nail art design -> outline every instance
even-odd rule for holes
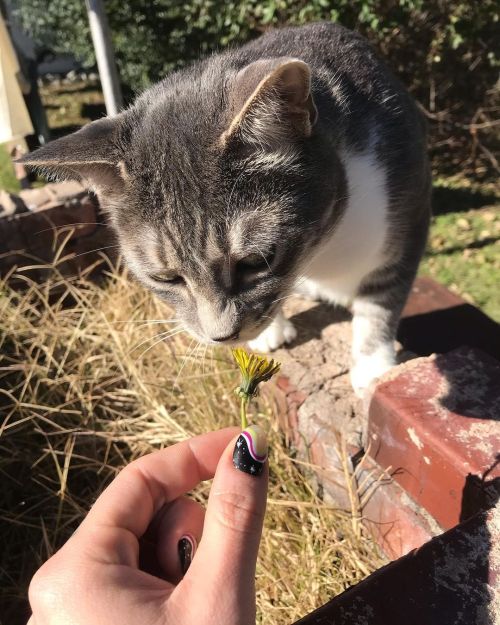
[[[185,575],[188,570],[194,556],[196,549],[196,539],[191,535],[187,534],[181,538],[178,543],[178,551],[181,567],[182,575]]]
[[[233,461],[234,465],[238,470],[257,476],[261,474],[267,457],[268,446],[266,433],[262,428],[256,425],[250,425],[241,433],[237,440],[233,454]]]

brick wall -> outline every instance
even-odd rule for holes
[[[98,263],[102,265],[102,254],[98,253],[103,248],[107,255],[113,259],[116,243],[99,210],[95,199],[85,191],[80,191],[71,197],[49,202],[47,207],[31,211],[0,217],[0,276],[4,276],[20,267],[22,273],[37,281],[43,281],[50,272],[55,264],[62,275],[75,275],[83,271],[87,271]]]

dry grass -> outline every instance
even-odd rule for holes
[[[110,273],[105,289],[83,279],[65,279],[54,270],[54,279],[40,287],[27,281],[24,293],[12,291],[7,281],[0,285],[0,530],[2,623],[25,623],[27,584],[34,570],[61,545],[82,519],[92,501],[124,465],[132,459],[195,434],[238,422],[237,400],[232,391],[238,377],[227,350],[208,351],[177,330],[175,322],[155,323],[171,316],[164,305],[121,273]],[[341,512],[325,506],[307,482],[307,476],[278,431],[271,402],[263,397],[254,407],[254,417],[271,431],[271,480],[268,511],[258,567],[258,602],[260,622],[287,625],[362,578],[383,563],[379,553],[356,521],[360,511]],[[206,498],[208,484],[195,493],[197,498]],[[169,340],[160,340],[158,332],[173,332]]]

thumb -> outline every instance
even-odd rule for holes
[[[245,624],[255,623],[255,571],[265,512],[268,481],[267,437],[263,429],[255,425],[250,425],[224,451],[218,464],[210,493],[201,543],[187,575],[208,600],[216,611],[220,623]]]

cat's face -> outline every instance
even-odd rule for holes
[[[159,85],[142,96],[133,108],[115,119],[96,122],[72,137],[81,135],[79,145],[70,136],[44,148],[29,161],[72,178],[74,171],[93,183],[117,233],[123,255],[136,277],[175,308],[178,320],[200,341],[231,343],[255,338],[270,322],[290,290],[299,272],[304,270],[307,251],[319,241],[331,218],[331,196],[333,192],[333,173],[322,153],[322,142],[311,134],[317,114],[310,93],[310,79],[307,64],[289,59],[254,63],[236,73],[230,89],[220,75],[212,76],[214,83],[224,90],[224,97],[209,97],[215,86],[203,91],[192,77],[182,75],[173,86]],[[85,149],[94,151],[94,157],[80,163]]]
[[[176,316],[199,339],[206,341],[243,341],[256,337],[271,320],[293,283],[310,239],[302,178],[291,169],[284,171],[279,167],[259,164],[257,153],[243,157],[223,151],[210,155],[210,176],[200,185],[197,167],[192,171],[167,169],[162,175],[161,189],[142,187],[139,176],[132,175],[128,191],[128,202],[133,198],[150,206],[161,206],[163,211],[129,211],[114,214],[114,221],[124,256],[136,277],[176,309]]]

